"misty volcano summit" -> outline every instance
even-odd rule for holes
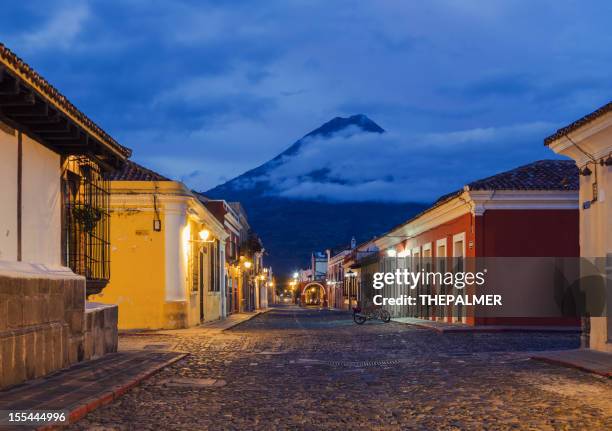
[[[221,196],[227,192],[261,196],[273,196],[299,199],[336,202],[341,201],[383,200],[356,196],[355,192],[360,186],[378,178],[369,178],[363,175],[363,160],[347,158],[347,152],[353,152],[353,156],[358,156],[359,147],[369,146],[376,147],[375,142],[385,131],[365,115],[359,114],[347,118],[337,117],[301,138],[284,151],[264,164],[241,175],[213,189],[207,193]],[[357,171],[349,171],[348,161]]]
[[[389,174],[389,163],[397,158],[392,140],[388,139],[386,131],[365,115],[359,114],[347,118],[337,117],[307,134],[266,163],[206,192],[209,197],[241,202],[249,215],[250,223],[263,239],[271,263],[277,273],[285,274],[304,265],[312,251],[321,250],[331,244],[345,245],[353,235],[360,241],[368,239],[403,221],[425,208],[425,204],[409,202],[397,193],[397,179]]]

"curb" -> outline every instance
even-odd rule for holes
[[[502,333],[506,332],[525,333],[530,333],[537,332],[566,334],[569,333],[582,333],[581,329],[575,327],[547,329],[548,328],[536,327],[532,328],[526,327],[514,327],[510,326],[504,327],[455,327],[451,326],[447,327],[435,327],[435,326],[422,323],[415,323],[396,321],[392,319],[393,322],[401,324],[409,325],[428,330],[434,331],[441,334],[456,333]]]
[[[72,424],[83,418],[90,412],[100,407],[110,403],[123,395],[128,391],[164,368],[186,357],[189,353],[183,353],[161,364],[153,369],[138,374],[130,381],[124,384],[115,386],[114,388],[94,398],[87,399],[84,403],[72,409],[68,414],[68,419],[67,423],[40,427],[35,429],[38,431],[48,431],[61,429],[67,425]]]
[[[440,334],[445,333],[443,329],[438,328],[428,325],[416,323],[412,323],[397,321],[393,319],[390,321],[396,323],[400,324],[413,326],[422,329],[433,331]]]
[[[249,321],[258,316],[266,313],[272,310],[273,309],[269,307],[267,309],[259,311],[245,319],[239,322],[237,322],[227,327],[222,329],[221,331],[225,331],[234,328],[239,325],[248,321]]]
[[[550,364],[567,368],[571,368],[597,375],[611,379],[612,379],[612,373],[608,372],[604,372],[592,369],[572,362],[555,359],[550,358],[541,356],[531,356],[530,359],[543,362]]]

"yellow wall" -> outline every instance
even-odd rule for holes
[[[164,232],[153,231],[153,213],[144,211],[113,208],[111,218],[111,278],[109,283],[100,295],[92,297],[93,301],[119,305],[119,329],[147,328],[152,329],[167,327],[166,316],[177,312],[176,307],[165,308],[165,287]],[[162,213],[162,226],[165,225]]]

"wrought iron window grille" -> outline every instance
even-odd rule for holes
[[[65,161],[62,175],[63,207],[63,247],[64,263],[76,273],[85,276],[87,280],[87,295],[97,293],[105,287],[110,278],[110,183],[105,177],[102,167],[93,160],[85,156],[69,156]]]

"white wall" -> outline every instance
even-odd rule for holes
[[[164,207],[164,224],[163,228],[165,233],[166,293],[166,301],[184,301],[188,298],[186,296],[187,268],[188,240],[185,230],[188,225],[186,221],[186,205],[183,203],[166,203]]]
[[[580,251],[582,258],[598,258],[602,261],[607,257],[608,261],[612,260],[612,167],[589,164],[589,167],[593,173],[588,176],[580,176]],[[608,113],[570,133],[572,139],[561,138],[551,143],[550,148],[557,153],[565,155],[575,160],[578,167],[582,169],[589,160],[585,153],[589,154],[596,159],[606,159],[612,152],[612,114]],[[607,310],[607,317],[590,317],[590,348],[612,353],[612,317],[610,311],[612,307],[612,298],[608,298]],[[599,270],[607,276],[606,281],[610,284],[610,263],[606,269],[603,261],[602,266]],[[593,196],[593,184],[596,178],[598,183],[598,199],[591,203]],[[583,202],[590,202],[588,208],[583,208]]]
[[[61,173],[60,156],[23,134],[22,139],[22,241],[22,261],[52,265],[61,265]],[[17,130],[13,135],[0,128],[0,195],[2,200],[0,204],[0,261],[16,261],[18,245],[17,228],[17,191],[18,141]]]
[[[0,209],[0,260],[7,261],[17,261],[17,169],[18,151],[17,136],[8,134],[5,130],[0,129],[0,194],[1,198]]]
[[[23,157],[22,184],[22,261],[27,262],[61,265],[61,168],[60,155],[41,145],[24,134],[22,138]]]

